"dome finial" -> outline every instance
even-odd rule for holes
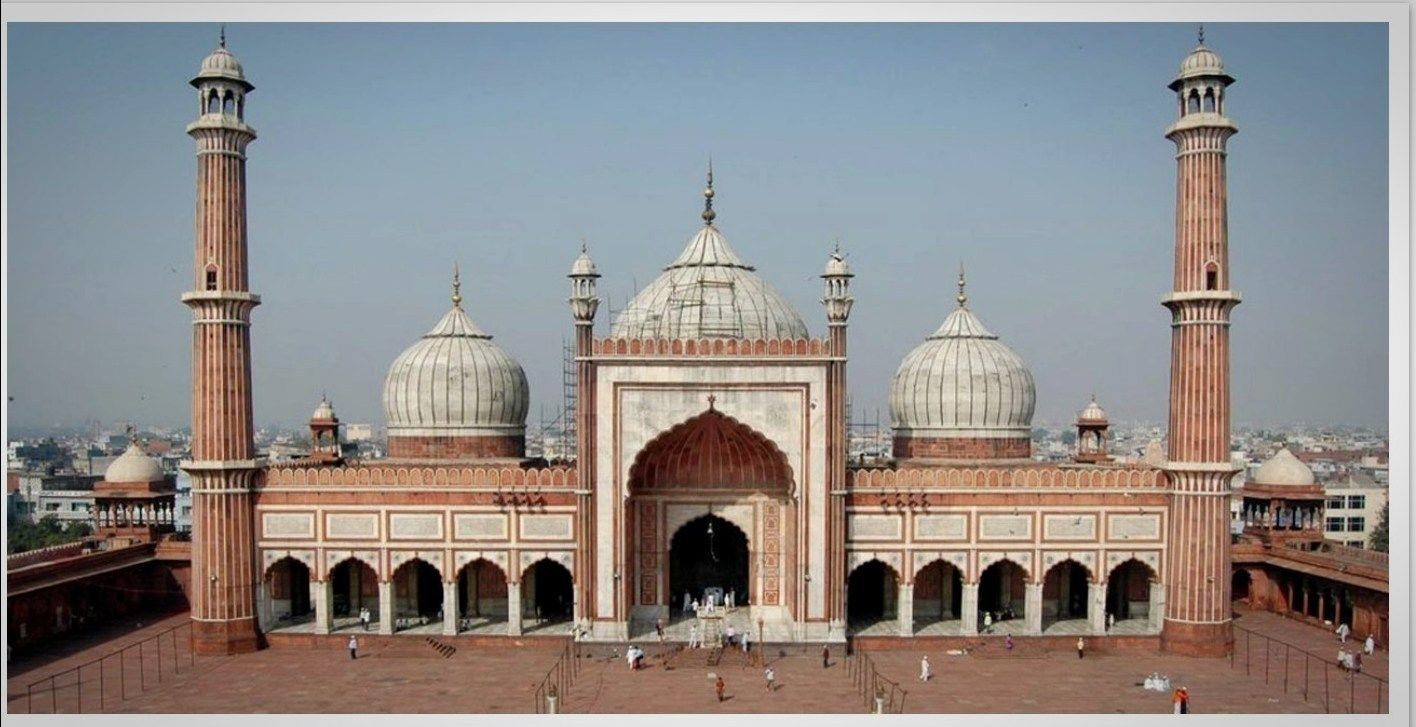
[[[964,266],[962,261],[960,261],[959,270],[959,274],[957,283],[958,289],[956,300],[960,308],[966,308],[967,296],[965,290],[965,279]]]
[[[716,215],[712,207],[712,201],[714,196],[712,160],[711,155],[708,161],[707,178],[707,185],[704,191],[705,207],[701,217],[707,225],[712,225]]]
[[[460,271],[458,263],[454,262],[453,289],[453,294],[451,299],[454,306],[459,308],[463,298],[460,294]]]
[[[1198,26],[1198,32],[1197,36],[1199,45],[1203,46],[1204,42],[1204,27],[1202,23]]]
[[[226,44],[225,25],[224,23],[220,25],[219,40],[219,47],[222,49],[226,49]]]
[[[125,427],[125,431],[127,435],[131,445],[137,446],[138,442],[137,429],[132,425],[130,424]]]

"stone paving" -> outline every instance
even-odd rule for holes
[[[1144,690],[1139,684],[1153,671],[1170,677],[1174,686],[1188,686],[1196,713],[1321,713],[1328,709],[1346,713],[1349,701],[1370,713],[1376,697],[1359,681],[1348,681],[1333,667],[1325,693],[1311,677],[1306,700],[1292,666],[1288,684],[1280,683],[1275,656],[1265,677],[1257,646],[1249,647],[1247,674],[1244,659],[1199,659],[1147,653],[1091,653],[1079,660],[1074,651],[1049,651],[1021,637],[1011,653],[995,638],[966,656],[951,656],[942,649],[905,649],[865,652],[879,674],[904,688],[906,713],[1164,713],[1171,710],[1170,695]],[[108,711],[152,713],[385,713],[526,713],[535,710],[536,690],[562,652],[527,642],[461,648],[445,659],[422,638],[409,636],[363,651],[355,661],[341,648],[278,648],[236,657],[200,657],[192,669],[151,686]],[[719,663],[710,666],[709,650],[685,650],[640,640],[648,655],[646,670],[630,671],[616,644],[587,645],[572,687],[562,690],[561,711],[569,713],[857,713],[868,711],[839,646],[832,649],[832,666],[822,669],[819,646],[767,647],[767,659],[776,671],[777,690],[768,692],[761,667],[736,650],[726,652]],[[1336,637],[1320,629],[1270,614],[1242,612],[1236,624],[1297,648],[1336,651]],[[10,689],[111,651],[142,637],[137,632],[26,670],[10,678]],[[1386,675],[1386,653],[1380,652],[1365,663],[1367,673]],[[919,658],[928,653],[935,677],[926,684],[918,680]],[[718,703],[712,686],[715,674],[725,677],[727,701]],[[172,625],[166,622],[148,625],[142,634]],[[12,699],[11,711],[26,711]]]

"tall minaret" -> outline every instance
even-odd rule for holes
[[[1174,289],[1162,302],[1173,313],[1168,462],[1171,496],[1166,564],[1165,619],[1161,639],[1164,650],[1193,655],[1225,655],[1231,647],[1229,509],[1231,479],[1237,471],[1230,460],[1230,312],[1241,300],[1230,287],[1227,232],[1226,142],[1238,129],[1226,116],[1226,89],[1235,80],[1225,72],[1220,57],[1204,46],[1201,27],[1198,46],[1183,60],[1179,76],[1168,86],[1177,93],[1179,118],[1165,134],[1177,146],[1177,196]]]
[[[244,123],[244,101],[253,86],[245,80],[239,61],[225,49],[224,28],[219,48],[203,60],[199,74],[190,82],[199,91],[199,117],[186,128],[197,144],[194,289],[181,297],[194,315],[192,365],[193,407],[191,459],[182,465],[192,479],[193,540],[190,600],[195,649],[200,653],[235,653],[256,650],[258,642],[255,602],[259,574],[256,569],[252,492],[259,470],[254,451],[251,383],[250,312],[261,300],[248,291],[245,170],[245,149],[257,134]]]
[[[577,513],[578,522],[574,580],[574,617],[577,624],[593,627],[590,622],[595,616],[595,575],[594,560],[596,553],[595,467],[596,442],[596,370],[593,358],[594,324],[600,301],[596,291],[596,282],[600,275],[588,254],[588,248],[582,243],[581,253],[574,262],[568,276],[571,282],[570,304],[575,327],[576,395],[575,425],[576,433]]]
[[[828,365],[826,394],[827,412],[826,480],[829,496],[827,522],[827,567],[824,587],[828,597],[827,604],[828,640],[844,639],[846,622],[845,601],[847,585],[844,579],[848,569],[845,560],[846,509],[845,502],[848,450],[848,424],[845,411],[846,392],[847,324],[854,300],[850,293],[850,282],[853,277],[838,244],[829,257],[823,274],[824,292],[822,300],[828,320],[831,361]]]

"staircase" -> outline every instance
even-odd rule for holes
[[[445,659],[450,658],[455,654],[456,648],[450,645],[441,642],[431,637],[425,637],[426,644],[439,654]]]

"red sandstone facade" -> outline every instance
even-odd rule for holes
[[[196,289],[182,298],[194,311],[193,482],[192,606],[199,650],[214,654],[247,650],[288,619],[314,613],[316,635],[347,627],[361,610],[374,609],[379,634],[421,628],[433,602],[447,636],[476,630],[486,616],[506,618],[505,635],[516,636],[545,610],[554,610],[597,639],[631,637],[634,623],[677,611],[674,538],[691,523],[711,519],[720,537],[743,536],[746,559],[743,596],[774,640],[833,640],[878,634],[847,625],[863,601],[899,621],[895,636],[912,636],[918,612],[930,611],[957,636],[984,633],[979,614],[1023,612],[1019,635],[1045,635],[1050,620],[1087,619],[1091,634],[1108,634],[1107,614],[1133,614],[1126,636],[1184,653],[1220,654],[1229,647],[1228,314],[1239,298],[1228,289],[1223,143],[1235,129],[1221,113],[1226,76],[1199,61],[1175,84],[1185,111],[1168,135],[1179,147],[1175,289],[1165,300],[1172,313],[1170,464],[1162,469],[1104,461],[1045,465],[1029,462],[1033,384],[1019,361],[1007,395],[980,384],[977,397],[1008,396],[1020,415],[1002,427],[955,427],[959,436],[897,436],[895,466],[848,468],[845,408],[850,271],[837,253],[823,276],[829,337],[594,337],[597,271],[584,253],[570,273],[576,356],[576,465],[542,470],[524,460],[524,436],[392,436],[389,461],[343,463],[319,458],[277,469],[253,461],[249,313],[260,300],[247,289],[244,154],[255,133],[243,121],[246,81],[224,48],[209,58],[197,80],[204,113],[188,130],[198,143]],[[704,230],[690,244],[741,268],[713,225],[710,185]],[[960,339],[994,340],[970,314],[958,317]],[[1188,111],[1190,91],[1211,94],[1213,111]],[[564,593],[544,586],[567,573]]]

